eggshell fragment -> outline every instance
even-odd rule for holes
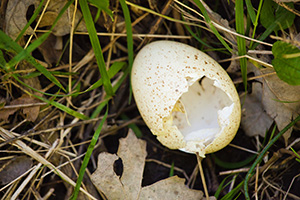
[[[203,157],[208,153],[217,151],[228,145],[235,135],[239,127],[241,115],[240,101],[234,85],[227,73],[217,62],[207,55],[197,49],[182,43],[170,41],[158,41],[146,45],[137,55],[134,61],[131,75],[132,87],[135,100],[141,115],[147,125],[160,142],[171,149],[178,149],[190,153],[198,153]]]

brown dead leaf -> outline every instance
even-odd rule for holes
[[[28,170],[29,170],[32,165],[32,161],[29,157],[25,156],[18,156],[2,164],[0,168],[0,185],[5,185],[9,183],[14,180],[20,176]]]
[[[198,191],[189,189],[184,184],[185,180],[176,176],[174,176],[157,182],[149,186],[143,187],[140,194],[139,199],[140,200],[149,200],[147,199],[156,200],[183,199],[199,199],[203,198],[203,194]]]
[[[269,129],[273,122],[273,120],[265,111],[263,107],[262,100],[262,83],[256,82],[255,81],[252,85],[252,93],[245,96],[245,99],[243,105],[243,109],[242,116],[241,125],[246,134],[250,137],[258,135],[264,137],[267,130]]]
[[[12,108],[14,109],[4,109],[0,110],[0,119],[6,121],[8,121],[9,116],[13,114],[19,109],[16,108]]]
[[[264,69],[260,70],[253,65],[249,63],[249,71],[253,71],[256,76],[262,75],[266,75],[262,78],[258,79],[262,84],[262,94],[257,93],[257,99],[261,99],[262,104],[262,108],[268,115],[270,117],[275,121],[277,126],[280,131],[288,124],[297,116],[299,115],[300,107],[300,86],[295,86],[289,85],[278,78],[277,74],[268,75],[275,71],[272,69]],[[286,143],[291,134],[292,128],[284,134],[284,138]],[[256,111],[252,109],[253,110],[248,112],[253,113]],[[256,127],[256,122],[252,125]],[[260,120],[266,120],[261,118]],[[264,112],[263,110],[259,112]]]
[[[43,56],[46,62],[50,65],[58,63],[59,60],[62,53],[62,48],[58,47],[56,49],[56,45],[59,43],[57,41],[61,39],[61,37],[56,37],[52,34],[49,35],[49,36],[38,48]]]
[[[64,6],[68,1],[66,0],[51,0],[47,9],[39,25],[39,27],[51,26],[57,17],[59,13]],[[59,20],[54,28],[52,33],[56,36],[63,36],[70,33],[72,21],[73,14],[75,6],[72,3],[67,10],[62,16]],[[77,27],[76,31],[87,31],[84,21],[79,22],[82,17],[82,15],[79,10],[77,10],[75,20],[75,27],[79,23],[78,27]]]
[[[138,139],[135,135],[131,129],[128,133],[126,138],[120,140],[119,148],[117,154],[122,159],[123,165],[123,173],[121,177],[121,181],[127,198],[125,199],[138,199],[138,196],[140,189],[142,181],[144,167],[145,163],[145,159],[147,155],[146,148],[146,142]]]
[[[109,200],[124,200],[165,199],[193,199],[198,200],[203,198],[203,193],[200,191],[190,189],[183,184],[185,180],[177,177],[172,177],[158,182],[152,185],[142,188],[141,185],[146,155],[146,145],[145,141],[136,138],[132,130],[130,130],[126,138],[120,140],[119,148],[117,152],[118,156],[107,153],[101,153],[98,157],[98,167],[91,177],[94,184],[98,190],[102,191]],[[123,172],[121,177],[117,176],[113,169],[113,164],[119,157],[123,163]]]
[[[8,2],[5,19],[5,27],[6,27],[5,31],[12,39],[16,39],[18,35],[28,22],[26,16],[29,6],[33,5],[36,8],[40,2],[39,0],[28,0],[24,1],[20,0],[9,0]],[[39,27],[52,26],[54,21],[58,15],[61,10],[67,2],[67,0],[51,0],[43,17],[40,22]],[[53,30],[53,34],[57,36],[62,36],[70,33],[72,21],[73,14],[75,6],[72,4],[68,9],[62,16],[58,22]],[[79,22],[83,15],[77,9],[75,20],[75,27],[79,23],[79,24],[76,30],[79,31],[87,31],[84,21]],[[25,34],[30,35],[28,34],[33,34],[33,29],[29,26],[25,33]]]
[[[9,109],[2,108],[0,111],[0,119],[7,121],[9,116],[13,114],[18,110],[21,109],[26,116],[26,119],[29,121],[35,121],[37,118],[39,114],[40,108],[40,106],[32,106],[28,107],[24,107],[8,108]],[[22,96],[12,101],[11,101],[9,105],[16,105],[33,104],[39,102],[38,100],[26,94],[23,94]]]
[[[262,98],[263,104],[266,111],[275,121],[280,131],[287,125],[295,118],[299,115],[300,107],[300,86],[294,86],[290,85],[279,79],[279,78],[275,73],[274,75],[266,76],[264,78],[264,85],[263,90],[264,90]],[[292,131],[291,127],[283,136],[287,146],[288,142],[287,141]],[[274,71],[271,69],[262,70],[262,74],[268,74]]]
[[[96,170],[92,175],[91,179],[94,184],[98,190],[103,192],[109,200],[110,199],[121,200],[124,193],[122,184],[119,179],[120,177],[115,174],[113,167],[114,162],[120,158],[117,155],[104,152],[104,153],[99,154],[98,159],[98,166]]]
[[[25,26],[28,22],[26,18],[26,14],[29,7],[29,6],[34,5],[36,8],[39,2],[38,0],[25,0],[27,1],[19,0],[9,0],[8,2],[5,19],[5,32],[14,40],[15,40],[20,32]],[[25,33],[26,34],[31,34],[33,33],[33,29],[29,26]]]

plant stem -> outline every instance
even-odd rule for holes
[[[202,163],[203,158],[198,155],[200,154],[196,153],[197,159],[198,164],[201,178],[204,189],[205,197],[206,195],[206,200],[209,200],[210,199],[209,196],[207,187],[204,174],[203,172]]]

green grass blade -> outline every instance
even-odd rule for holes
[[[263,2],[263,0],[260,0],[258,9],[257,13],[256,18],[253,24],[254,25],[253,29],[252,38],[254,38],[256,31],[257,25],[258,27],[258,22],[261,11],[262,6]],[[251,41],[249,47],[251,49],[252,49],[253,41]]]
[[[75,117],[80,119],[85,120],[89,119],[88,117],[83,114],[80,113],[76,111],[71,109],[72,108],[67,107],[64,105],[55,101],[52,101],[47,99],[34,94],[32,94],[34,97],[51,105]]]
[[[258,39],[258,40],[262,41],[268,37],[278,25],[279,24],[274,23],[270,25],[263,33]],[[252,46],[252,49],[254,49],[260,44],[256,43]]]
[[[68,94],[68,95],[63,94],[63,95],[58,94],[54,94],[43,92],[35,88],[34,88],[20,80],[21,75],[20,77],[18,74],[13,74],[12,72],[11,76],[19,82],[19,83],[35,92],[48,96],[59,97],[64,97],[71,96],[76,94],[77,96],[77,93]],[[26,75],[25,78],[27,78]],[[21,77],[23,78],[23,76]],[[80,92],[79,94],[81,94]]]
[[[235,5],[235,12],[236,26],[236,30],[238,34],[244,35],[244,12],[243,0],[236,0]],[[240,59],[240,63],[241,69],[243,82],[245,91],[247,91],[247,60],[246,58],[242,58]],[[240,57],[246,54],[246,43],[244,38],[237,36],[238,53]]]
[[[130,70],[128,66],[124,71],[124,74],[123,75],[113,87],[113,91],[116,92],[121,85],[125,80],[128,75],[129,75],[130,71],[128,70]]]
[[[248,189],[248,183],[253,174],[253,172],[258,164],[260,163],[269,149],[284,133],[295,124],[300,120],[300,115],[291,122],[276,135],[265,147],[258,156],[257,158],[252,165],[245,177],[244,186],[245,196],[246,200],[250,200],[250,197]]]
[[[221,200],[229,200],[234,199],[235,196],[242,191],[239,190],[242,188],[244,181],[243,181],[240,183],[233,189],[223,197],[222,196]],[[239,196],[241,194],[237,195]]]
[[[127,35],[127,40],[128,58],[128,63],[130,72],[131,72],[133,61],[133,53],[134,55],[133,48],[133,43],[132,30],[131,19],[128,7],[125,1],[126,0],[120,0],[120,3],[123,11],[125,22],[126,31]],[[130,90],[129,99],[129,103],[131,102],[132,94],[132,88],[130,83]],[[130,82],[131,84],[131,81]]]
[[[61,95],[55,94],[55,95],[48,93],[43,92],[31,87],[32,86],[27,85],[23,82],[18,80],[21,84],[35,91],[44,95],[51,96],[59,97],[63,97],[77,95],[85,93],[95,89],[101,86],[102,86],[103,82],[101,77],[99,80],[87,89],[85,91],[72,93],[72,94],[65,95]],[[110,79],[114,77],[126,64],[125,62],[116,62],[112,64],[108,71],[108,75]],[[40,75],[40,73],[38,72],[33,72],[26,75],[22,76],[21,77],[25,79],[30,78],[36,77]],[[77,73],[64,72],[66,73],[60,72],[51,72],[52,74],[59,75],[72,75]],[[19,76],[13,75],[13,77],[17,79]]]
[[[37,98],[49,104],[54,106],[59,109],[71,115],[80,119],[86,120],[88,117],[59,103],[54,101],[51,101],[45,98],[39,97],[41,96],[33,95]],[[117,73],[124,67],[126,63],[124,62],[115,62],[111,67],[108,72],[109,77],[113,77]],[[107,104],[111,98],[111,96],[107,96],[105,101],[100,104],[96,109],[92,115],[91,118],[93,118],[97,116]],[[118,89],[127,76],[129,71],[127,67],[122,77],[113,88],[114,93],[117,89]],[[31,87],[20,80],[19,80],[18,76],[14,75],[14,78],[22,84],[29,88],[34,90],[43,94],[45,94]],[[84,93],[88,91],[93,90],[91,88],[83,92],[79,92],[71,95],[76,95]],[[51,95],[54,96],[58,96],[56,97],[63,96],[67,96],[65,95]],[[98,81],[96,81],[101,83],[102,79],[102,78]],[[98,87],[93,88],[94,89]],[[46,95],[48,94],[47,92]]]
[[[253,24],[255,23],[257,16],[256,18],[256,14],[254,10],[254,9],[250,0],[245,0],[246,5],[247,9],[248,12],[251,20]]]
[[[85,156],[80,169],[78,179],[77,177],[76,185],[71,198],[69,199],[75,200],[77,199],[80,189],[81,184],[88,164],[93,151],[95,146],[97,142],[102,129],[103,125],[106,120],[108,113],[108,106],[102,120],[101,121],[95,132],[91,141],[89,145]]]
[[[80,119],[88,119],[88,117],[69,108],[57,102],[48,100],[48,99],[40,97],[41,96],[33,95],[37,98],[49,104],[54,106],[59,109],[71,115]],[[113,64],[109,70],[109,77],[111,78],[123,68],[127,64],[124,62],[117,62]],[[65,95],[55,95],[47,93],[42,92],[26,84],[18,78],[21,77],[17,74],[12,74],[13,77],[24,86],[42,94],[50,96],[60,97],[67,96]],[[19,45],[14,42],[9,47],[10,51],[15,49],[20,50],[24,50]],[[88,90],[89,91],[98,87],[102,85],[102,78],[97,82],[101,83],[96,87],[94,86],[93,88]],[[2,48],[7,47],[6,43],[0,43],[2,44]],[[120,84],[118,84],[114,89],[115,92],[120,85]],[[74,93],[76,94],[69,94],[72,95],[79,94],[83,93],[88,91],[84,91],[85,92]],[[102,104],[104,105],[103,107],[107,104]],[[33,57],[32,59],[35,61]],[[124,78],[121,80],[124,80],[125,76]],[[2,39],[1,37],[0,40]]]
[[[69,72],[53,71],[50,72],[50,73],[57,76],[71,76],[69,75],[73,76],[79,73]],[[27,79],[37,77],[41,75],[41,73],[39,72],[34,71],[36,72],[32,72],[25,75],[21,76],[23,79]]]
[[[228,175],[230,176],[225,177],[219,185],[218,189],[217,190],[214,195],[216,198],[217,199],[218,199],[220,194],[221,194],[221,192],[225,187],[231,183],[232,182],[229,182],[225,184],[226,180],[231,176],[233,175]]]
[[[65,91],[66,91],[60,82],[43,66],[37,62],[36,61],[29,53],[31,52],[26,50],[28,49],[24,49],[11,39],[10,37],[0,30],[0,42],[3,43],[5,39],[6,46],[7,45],[10,47],[7,49],[12,49],[16,52],[19,53],[5,65],[5,69],[8,71],[14,70],[14,67],[16,64],[24,59],[28,61],[31,64],[46,77],[52,82],[59,87]],[[41,38],[44,36],[46,37],[46,35],[43,35]],[[38,40],[34,41],[37,42]]]
[[[110,79],[116,75],[126,64],[125,62],[117,62],[112,64],[108,71],[108,75],[109,79]],[[81,93],[84,93],[90,91],[99,87],[103,84],[103,78],[100,78],[100,79],[86,90],[83,92]]]
[[[229,52],[232,52],[232,50],[217,30],[212,23],[208,14],[205,8],[199,0],[193,0],[199,8],[204,16],[206,22],[215,35],[224,46]]]
[[[125,20],[125,24],[127,36],[127,40],[128,58],[128,63],[130,71],[131,71],[133,60],[133,41],[132,30],[131,19],[130,15],[129,10],[125,1],[126,0],[120,0],[120,2],[123,12]]]
[[[99,114],[102,110],[112,97],[112,96],[107,95],[102,103],[97,107],[93,113],[92,112],[91,118],[94,118],[99,115]],[[126,78],[129,73],[129,68],[128,66],[125,70],[123,75],[113,87],[113,88],[114,94]]]
[[[273,138],[275,134],[277,127],[277,125],[275,125],[272,130],[268,143],[271,142],[271,141]]]
[[[7,63],[6,68],[9,69],[13,69],[13,65],[14,66],[19,62],[25,59],[26,60],[30,63],[47,78],[53,83],[65,91],[66,91],[64,87],[62,85],[45,67],[38,63],[36,61],[30,54],[33,50],[35,50],[38,46],[42,44],[44,40],[48,37],[48,34],[44,34],[32,43],[27,49],[23,49],[12,59]],[[14,42],[11,38],[10,42]],[[2,36],[3,36],[2,32],[0,35],[2,34]]]
[[[98,106],[96,108],[92,114],[90,118],[92,119],[97,117],[99,114],[108,103],[111,98],[111,96],[106,96],[102,103]]]
[[[300,156],[291,146],[290,150],[291,149],[297,158],[294,159],[298,162],[300,162],[300,158],[299,160]]]
[[[59,103],[52,100],[48,100],[47,98],[44,98],[35,94],[31,94],[30,92],[30,95],[34,96],[36,98],[53,106],[75,117],[80,119],[85,120],[89,119],[88,117],[76,111],[71,109],[72,108],[67,107],[64,105]],[[37,92],[42,93],[42,92],[34,88],[33,88],[20,80],[18,76],[16,74],[12,74],[13,78],[15,79],[23,85],[27,87],[28,88],[32,89],[32,90]],[[67,96],[65,95],[56,95],[50,94],[55,97],[62,96]]]
[[[97,10],[99,11],[103,10],[104,11],[112,18],[113,18],[113,14],[111,10],[109,8],[109,0],[89,0],[87,1],[99,9]],[[94,18],[97,19],[97,18],[98,17]]]
[[[3,53],[0,49],[0,65],[3,69],[4,67],[5,69],[6,61],[4,57]]]
[[[6,51],[10,52],[14,52],[18,53],[22,51],[24,49],[15,42],[7,35],[1,30],[0,31],[0,49],[6,50]]]
[[[7,64],[7,68],[11,70],[12,70],[14,65],[24,59],[25,59],[51,81],[63,90],[66,91],[65,89],[59,81],[45,68],[40,64],[36,62],[34,58],[29,54],[45,41],[50,34],[52,29],[53,29],[60,18],[67,9],[73,2],[75,0],[71,0],[70,2],[69,0],[61,10],[54,22],[49,31],[44,34],[31,44],[28,48],[24,49],[20,46],[7,35],[2,31],[0,29],[0,48],[4,48],[8,51],[13,51],[17,53],[17,55]]]
[[[212,159],[213,157],[214,161],[217,165],[227,169],[235,169],[243,167],[253,161],[257,156],[258,155],[254,155],[250,156],[244,160],[239,162],[227,162],[223,161],[216,156],[217,155],[212,154]]]
[[[206,43],[195,34],[188,25],[184,24],[185,27],[188,31],[198,42],[207,47],[212,49],[213,47],[210,45]]]
[[[30,63],[31,64],[46,77],[52,82],[65,91],[64,87],[61,84],[45,67],[40,64],[29,54],[32,49],[26,50],[28,49],[24,49],[20,46],[7,35],[2,31],[0,29],[0,39],[1,47],[8,51],[13,51],[17,53],[19,53],[5,65],[5,70],[8,71],[14,70],[14,67],[16,64],[24,59]],[[44,35],[34,42],[36,46],[36,44],[39,40],[41,38],[47,37],[47,35]]]
[[[174,169],[175,165],[174,161],[172,161],[171,168],[170,167],[169,177],[175,176],[174,175]]]
[[[97,62],[101,76],[103,80],[103,85],[105,90],[108,95],[113,96],[113,91],[112,87],[111,82],[108,76],[102,51],[93,20],[88,4],[86,0],[79,0],[79,2],[82,12],[86,24],[87,30],[88,30],[90,39],[94,52]]]

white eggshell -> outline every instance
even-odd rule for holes
[[[237,131],[240,123],[241,111],[239,98],[234,85],[232,81],[226,72],[217,62],[207,55],[197,49],[182,43],[170,41],[159,41],[148,44],[140,50],[134,61],[131,75],[132,87],[135,100],[140,113],[148,127],[161,143],[171,149],[178,149],[190,153],[197,153],[201,156],[221,149],[230,143]]]

